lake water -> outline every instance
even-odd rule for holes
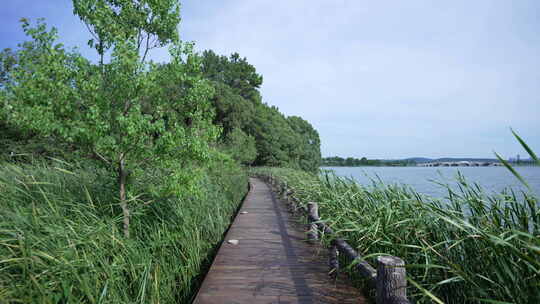
[[[407,184],[420,193],[436,197],[443,197],[447,196],[447,191],[441,186],[432,181],[433,180],[449,184],[454,188],[458,171],[470,182],[475,182],[479,184],[487,191],[492,191],[499,192],[507,187],[511,187],[517,190],[525,188],[516,177],[512,175],[510,171],[504,167],[321,167],[325,169],[333,170],[337,176],[351,177],[361,184],[371,185],[371,179],[380,177],[385,184]],[[516,170],[530,185],[534,193],[540,194],[540,167],[517,167]]]

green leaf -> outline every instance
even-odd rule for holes
[[[511,131],[512,133],[522,146],[527,152],[534,161],[539,165],[540,165],[540,161],[536,155],[525,142],[512,128]]]
[[[410,278],[407,278],[407,282],[408,281],[412,284],[424,294],[430,298],[430,299],[436,303],[440,304],[444,304],[445,303],[429,291],[428,290],[424,288],[415,281]]]
[[[529,189],[531,189],[529,185],[526,181],[511,165],[498,154],[499,153],[494,152],[494,153],[497,158],[513,175],[523,184]]]

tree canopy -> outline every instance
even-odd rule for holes
[[[310,171],[316,171],[321,163],[319,134],[308,122],[299,117],[286,117],[278,109],[263,102],[259,91],[263,78],[247,60],[236,53],[229,56],[217,55],[211,49],[202,53],[202,70],[206,78],[212,81],[215,91],[213,102],[216,113],[214,123],[222,127],[223,131],[221,136],[224,141],[233,131],[238,136],[247,136],[249,150],[252,150],[252,138],[257,152],[243,159],[243,163],[259,166],[277,166],[298,168]]]

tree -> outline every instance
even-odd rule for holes
[[[223,150],[231,156],[235,160],[239,163],[246,165],[251,165],[257,156],[257,150],[255,144],[255,140],[252,136],[248,135],[238,128],[234,128],[228,135],[224,141],[224,146]]]
[[[203,52],[203,72],[208,79],[226,84],[237,94],[249,101],[254,102],[260,102],[261,98],[258,89],[262,85],[263,77],[257,73],[255,67],[247,62],[247,58],[241,58],[238,53],[233,53],[230,57],[220,56],[209,50]]]
[[[2,88],[9,79],[9,73],[17,61],[17,56],[15,52],[9,48],[6,48],[0,52],[0,88]]]
[[[73,0],[74,13],[85,23],[93,38],[88,41],[89,46],[95,48],[100,57],[100,63],[103,64],[105,52],[123,40],[132,42],[140,55],[141,50],[143,54],[140,59],[144,62],[149,50],[169,44],[178,42],[178,32],[177,28],[180,21],[180,5],[177,0]]]
[[[294,153],[297,157],[298,164],[301,169],[312,172],[317,171],[321,163],[320,142],[319,134],[310,123],[298,116],[292,116],[287,118],[287,121],[293,131],[295,132],[296,138],[294,145],[293,144]]]
[[[201,59],[193,53],[191,45],[178,42],[176,28],[179,21],[178,2],[170,0],[141,1],[116,0],[74,0],[75,13],[88,25],[91,32],[99,38],[96,49],[101,58],[98,65],[93,64],[74,51],[66,51],[61,44],[55,44],[57,32],[54,28],[48,32],[44,22],[38,22],[37,27],[31,27],[27,20],[23,20],[23,30],[34,40],[21,46],[17,63],[8,74],[13,81],[8,83],[5,90],[6,109],[9,121],[16,125],[43,135],[53,135],[66,142],[76,144],[80,150],[94,155],[117,176],[119,202],[122,210],[124,235],[129,238],[130,211],[128,200],[131,192],[129,180],[135,179],[145,167],[155,166],[169,173],[161,191],[168,193],[180,193],[182,184],[186,190],[193,178],[187,171],[178,170],[182,162],[177,161],[202,160],[208,157],[208,142],[217,137],[217,130],[211,123],[210,98],[214,92],[200,72]],[[170,54],[172,58],[170,64],[160,65],[145,61],[150,40],[155,42],[151,45],[159,46],[171,43]],[[112,49],[109,63],[104,62],[104,49]],[[92,38],[88,43],[95,46]]]
[[[255,105],[234,92],[232,88],[225,84],[217,81],[212,81],[215,92],[212,102],[216,114],[214,118],[214,124],[221,126],[223,130],[221,137],[224,141],[234,129],[240,129],[245,130],[246,126],[250,124],[255,114]]]

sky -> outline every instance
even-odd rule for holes
[[[540,2],[536,0],[449,1],[269,0],[193,0],[182,2],[181,39],[196,42],[196,50],[211,49],[220,54],[227,55],[237,52],[255,66],[264,79],[261,91],[264,102],[276,106],[287,116],[300,116],[309,121],[320,133],[322,156],[362,157],[390,159],[412,157],[493,157],[494,150],[507,158],[527,155],[510,133],[512,127],[539,155],[540,146]],[[71,0],[3,0],[0,12],[0,48],[13,47],[26,39],[20,28],[19,19],[44,17],[47,23],[58,28],[61,41],[68,46],[78,46],[84,55],[90,57],[95,55],[86,46],[89,35],[85,27],[72,12]],[[153,60],[167,61],[167,51],[163,49],[152,52]]]

